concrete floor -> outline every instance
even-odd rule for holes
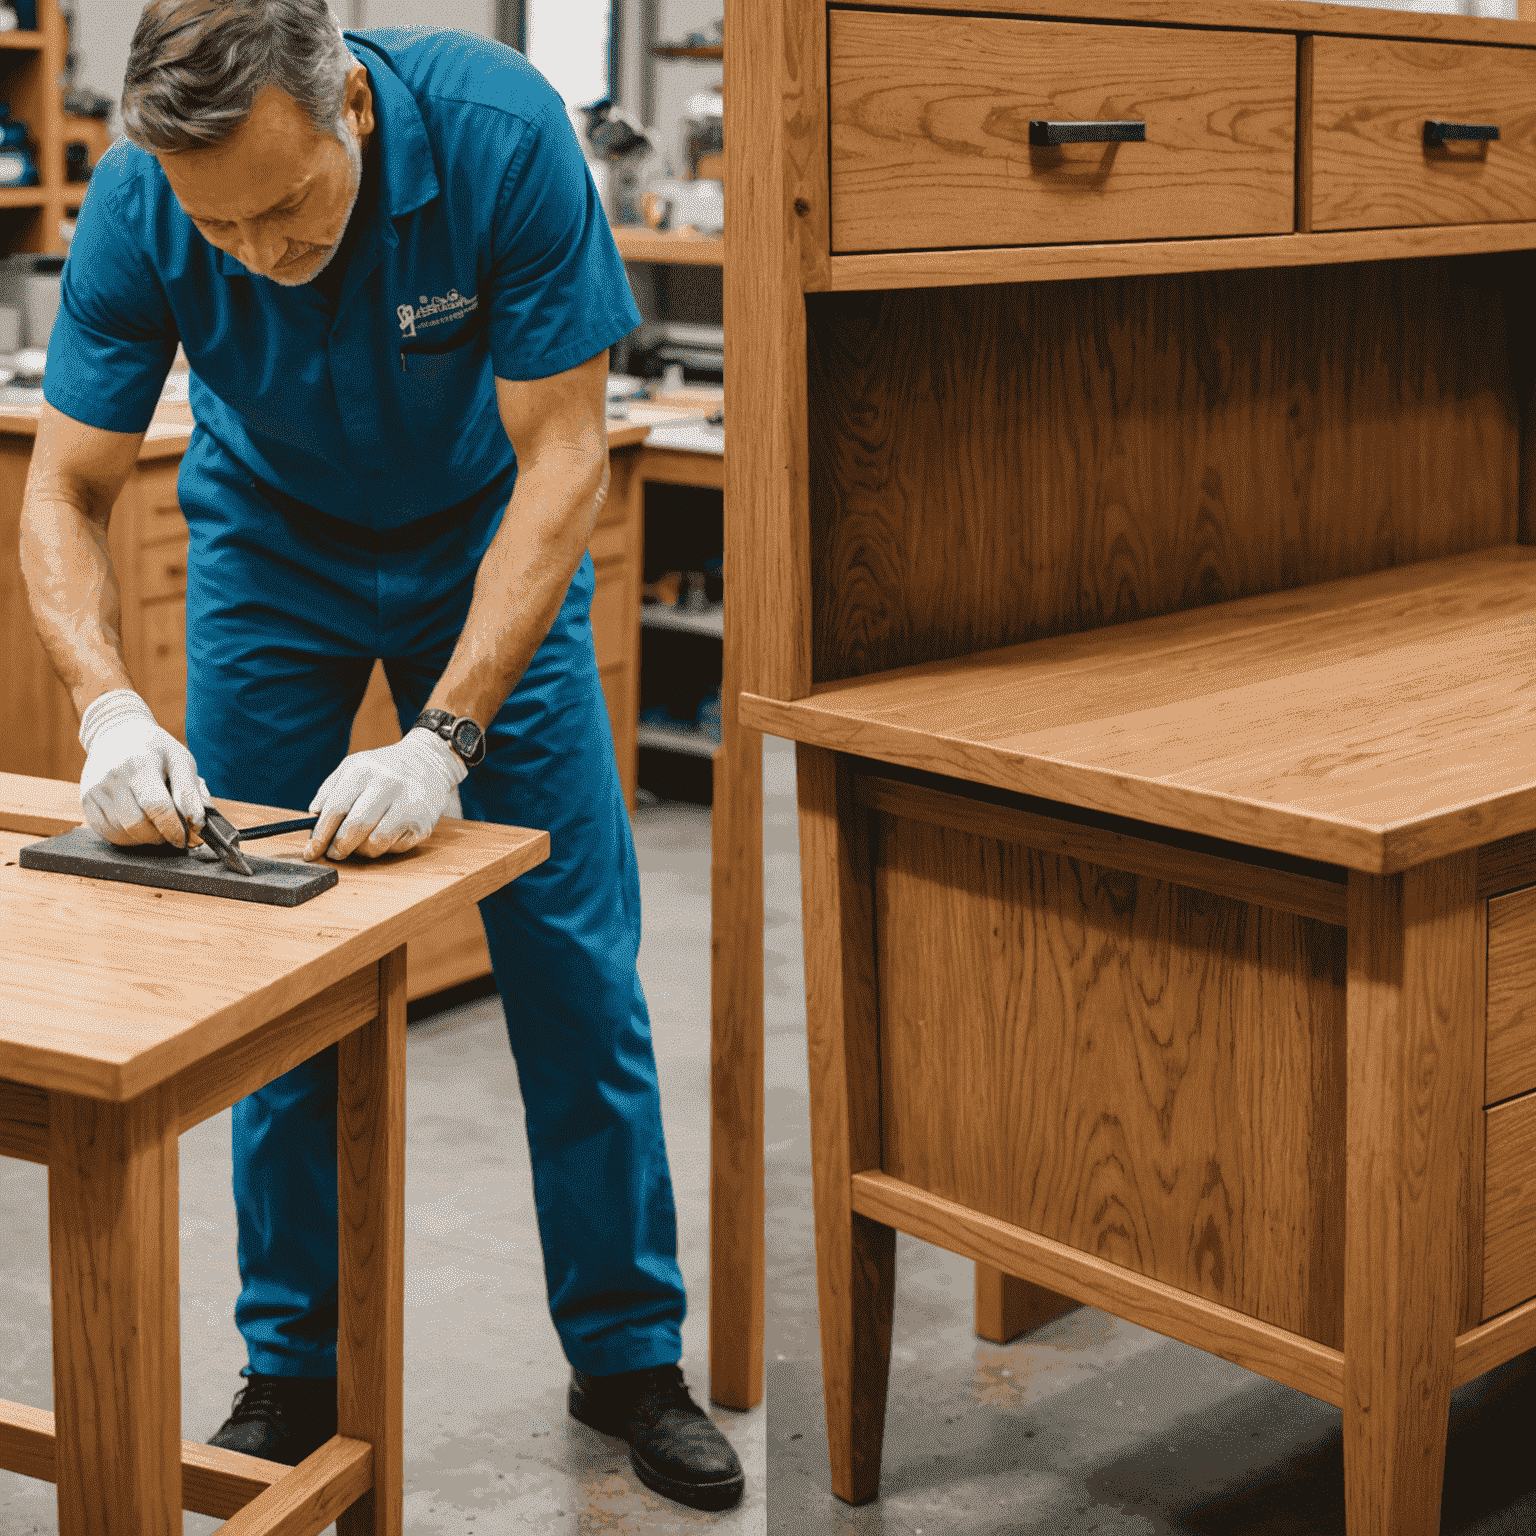
[[[710,1410],[737,1450],[748,1476],[744,1503],[721,1516],[688,1511],[645,1490],[630,1471],[627,1446],[576,1423],[564,1411],[568,1370],[547,1311],[518,1086],[495,996],[422,1019],[408,1034],[405,1526],[408,1533],[556,1533],[561,1536],[657,1536],[711,1529],[725,1536],[762,1536],[766,1526],[765,1414]],[[679,1219],[680,1259],[690,1296],[682,1364],[696,1399],[707,1404],[707,1293],[709,833],[708,810],[666,804],[641,809],[635,818],[645,917],[641,971],[651,1009]],[[228,1116],[198,1126],[181,1139],[183,1434],[204,1440],[226,1416],[246,1356],[231,1319],[237,1284]],[[45,1169],[0,1158],[0,1397],[51,1408]],[[52,1486],[0,1472],[0,1536],[53,1536],[57,1529]],[[213,1532],[219,1521],[188,1515],[186,1533]]]
[[[900,1236],[888,1410],[880,1497],[858,1510],[829,1494],[820,1375],[811,1202],[807,1076],[792,748],[770,740],[766,757],[767,912],[768,1528],[772,1536],[1145,1536],[1344,1536],[1339,1412],[1199,1351],[1085,1307],[1004,1348],[977,1341],[972,1332],[973,1266],[926,1244]],[[1442,1529],[1449,1536],[1527,1536],[1536,1531],[1536,1355],[1530,1355],[1460,1390],[1455,1396]]]

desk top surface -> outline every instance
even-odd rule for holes
[[[81,823],[77,784],[0,774],[0,1078],[117,1100],[131,1098],[372,962],[468,902],[478,900],[548,858],[548,833],[485,823],[443,821],[426,844],[404,854],[342,862],[339,884],[299,907],[283,908],[22,869],[16,861],[19,847]],[[287,810],[220,801],[236,827],[292,816]],[[262,842],[262,857],[298,859],[307,834],[295,833]]]
[[[1376,873],[1388,873],[1536,827],[1536,548],[1511,545],[826,685],[795,703],[742,695],[743,723],[781,736],[1131,818]]]

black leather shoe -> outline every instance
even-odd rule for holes
[[[253,1373],[233,1401],[230,1416],[208,1442],[212,1445],[294,1467],[336,1435],[336,1378],[284,1378]]]
[[[689,1395],[678,1365],[668,1365],[598,1377],[573,1370],[568,1400],[570,1415],[597,1430],[629,1441],[631,1463],[641,1481],[657,1493],[688,1506],[711,1511],[729,1508],[740,1499],[745,1484],[741,1465],[729,1443]]]

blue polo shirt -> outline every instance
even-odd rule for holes
[[[89,184],[63,275],[61,303],[50,341],[44,391],[50,405],[81,423],[135,434],[148,426],[179,341],[191,362],[191,408],[196,421],[259,480],[332,515],[369,527],[394,528],[472,497],[511,466],[515,458],[497,410],[493,378],[530,381],[563,372],[596,356],[640,323],[620,257],[560,96],[522,56],[503,45],[461,32],[406,28],[346,33],[353,54],[369,71],[377,129],[378,191],[374,207],[353,211],[362,221],[335,306],[312,284],[285,289],[211,246],[183,213],[154,156],[121,139],[104,155]]]

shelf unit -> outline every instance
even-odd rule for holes
[[[626,262],[640,262],[664,265],[723,266],[724,252],[724,238],[653,230],[644,226],[613,225],[612,230],[617,247]]]
[[[66,246],[59,229],[69,206],[78,205],[83,188],[66,183],[64,158],[65,122],[60,85],[67,47],[66,27],[55,0],[38,0],[39,29],[0,34],[0,100],[8,100],[14,117],[28,124],[40,178],[38,187],[0,189],[0,253],[64,254]]]

